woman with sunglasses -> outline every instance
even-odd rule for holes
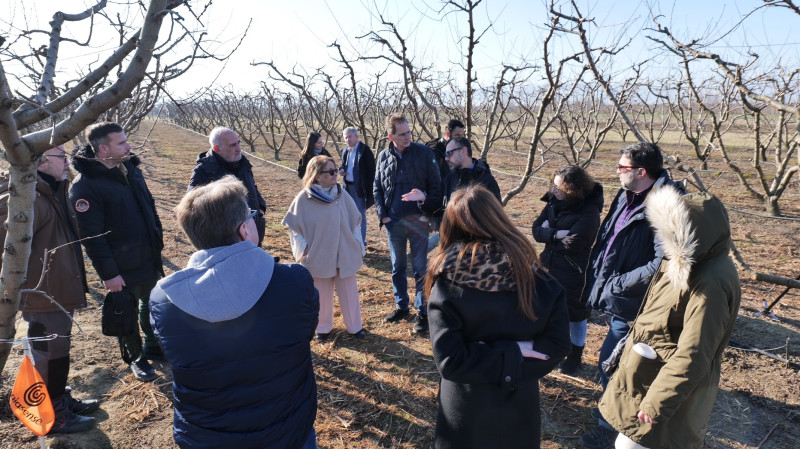
[[[517,229],[493,194],[481,185],[470,185],[455,192],[445,210],[441,227],[439,252],[432,257],[428,267],[425,289],[429,299],[430,334],[435,362],[442,378],[439,387],[439,402],[434,445],[437,449],[454,448],[482,448],[527,449],[540,447],[539,379],[551,371],[569,350],[567,306],[562,287],[542,269],[532,242]]]
[[[293,200],[282,223],[289,228],[292,251],[296,260],[310,271],[319,294],[320,307],[319,320],[316,331],[316,340],[326,340],[333,327],[333,301],[334,289],[337,294],[344,322],[348,332],[358,339],[364,338],[366,334],[362,322],[356,275],[363,263],[364,248],[361,238],[361,215],[351,197],[337,182],[338,171],[332,158],[325,156],[317,156],[310,159],[303,181],[304,187]]]
[[[324,147],[325,142],[322,138],[321,134],[317,132],[310,132],[306,138],[306,145],[302,152],[301,152],[297,170],[299,178],[304,179],[308,163],[313,157],[322,155],[323,156],[331,157],[331,155]]]
[[[580,366],[587,333],[587,321],[591,311],[581,299],[590,252],[600,225],[600,215],[603,205],[603,187],[593,180],[583,168],[575,165],[568,165],[555,171],[552,178],[551,189],[541,198],[546,204],[539,216],[533,223],[532,229],[534,240],[546,244],[541,256],[542,265],[566,288],[570,319],[570,335],[573,349],[560,366],[560,370],[566,374],[575,374]]]

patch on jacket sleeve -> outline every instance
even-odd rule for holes
[[[90,203],[85,199],[78,199],[75,204],[75,210],[78,212],[85,212],[89,210],[90,208]]]

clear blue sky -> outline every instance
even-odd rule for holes
[[[233,0],[226,2],[215,1],[202,24],[219,52],[226,52],[236,43],[251,19],[252,25],[243,45],[225,66],[216,84],[233,84],[241,90],[256,89],[259,81],[267,79],[268,68],[250,66],[252,61],[275,61],[285,72],[293,69],[313,73],[316,68],[325,66],[332,73],[339,71],[331,58],[335,53],[328,45],[336,40],[342,45],[348,57],[354,58],[358,52],[374,52],[377,46],[356,38],[380,27],[378,13],[394,22],[409,40],[408,44],[417,65],[434,65],[438,70],[457,69],[461,44],[455,39],[465,29],[465,15],[451,13],[441,21],[434,20],[442,2],[412,0],[401,2],[382,0]],[[627,51],[615,59],[614,69],[622,70],[643,55],[654,55],[654,44],[644,38],[643,26],[651,26],[650,9],[663,16],[661,21],[680,37],[688,39],[711,35],[718,36],[738,22],[746,12],[761,4],[758,0],[717,1],[705,0],[665,0],[659,1],[621,0],[577,0],[585,16],[595,18],[598,25],[591,28],[592,45],[609,45],[621,36],[633,39]],[[542,0],[484,0],[477,10],[477,28],[482,31],[491,19],[494,29],[486,34],[477,50],[478,79],[491,80],[503,62],[532,61],[539,58],[548,4]],[[740,28],[716,42],[708,49],[740,62],[747,48],[752,48],[769,62],[780,58],[796,67],[800,58],[800,38],[790,32],[794,25],[800,25],[800,16],[788,11],[771,8],[750,16]],[[4,0],[10,12],[0,19],[0,34],[7,35],[11,26],[24,27],[25,21],[43,29],[55,10],[72,13],[84,10],[93,0]],[[170,90],[178,94],[211,84],[222,67],[220,63],[202,63]],[[81,55],[98,55],[115,43],[111,36],[93,49],[80,49],[77,54],[73,45],[62,45],[64,57],[58,68],[73,72],[59,79],[73,78]],[[674,67],[674,60],[657,56],[649,67],[656,72]],[[86,37],[82,29],[71,29],[68,24],[64,34],[79,39]],[[577,51],[572,42],[561,40],[560,47],[564,53]],[[376,70],[376,65],[358,67],[361,76],[367,77]],[[3,61],[8,73],[20,67]],[[568,4],[564,2],[563,10],[570,13]]]

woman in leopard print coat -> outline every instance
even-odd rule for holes
[[[569,319],[565,295],[557,281],[543,271],[531,242],[512,223],[495,197],[482,186],[474,185],[455,192],[444,214],[441,230],[441,251],[430,260],[426,285],[429,301],[430,333],[435,361],[441,376],[435,442],[435,448],[534,448],[540,445],[539,379],[551,371],[570,350]]]

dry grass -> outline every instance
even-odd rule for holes
[[[367,339],[357,341],[347,334],[338,313],[331,341],[312,343],[319,407],[316,425],[320,448],[426,448],[432,445],[435,422],[438,379],[428,339],[412,335],[410,321],[388,325],[381,318],[393,308],[388,245],[372,211],[368,211],[368,252],[358,280]],[[98,396],[104,399],[96,430],[80,435],[54,437],[51,448],[172,448],[171,372],[165,363],[153,364],[161,377],[153,384],[136,383],[120,360],[115,340],[99,335],[99,309],[95,304],[76,315],[86,332],[73,338],[72,385],[78,397]],[[729,349],[725,355],[721,387],[705,446],[711,448],[800,448],[800,378],[797,371],[755,354]],[[197,154],[207,149],[206,137],[168,125],[158,125],[146,145],[143,169],[165,227],[165,263],[168,273],[183,268],[191,251],[188,240],[177,231],[172,210],[185,190]],[[541,380],[543,436],[543,448],[575,447],[579,436],[593,425],[588,413],[600,395],[595,376],[596,352],[605,333],[605,320],[599,316],[590,323],[584,367],[575,378],[554,372]],[[792,278],[800,274],[797,250],[800,245],[800,223],[770,220],[731,212],[733,237],[746,258],[757,269]],[[790,292],[774,311],[784,319],[780,323],[752,316],[761,309],[761,300],[772,300],[783,289],[744,280],[744,299],[734,338],[765,349],[800,340],[800,300],[796,291]],[[254,160],[256,180],[270,207],[265,247],[285,262],[291,258],[286,231],[278,224],[301,184],[295,173],[278,166]],[[525,234],[540,209],[539,197],[547,188],[547,180],[533,178],[524,192],[511,200],[505,208]],[[705,173],[716,195],[740,208],[760,211],[761,204],[743,195],[734,177],[714,158],[711,165],[717,173]],[[36,448],[38,442],[12,418],[8,407],[0,409],[0,448]],[[616,164],[619,142],[611,141],[589,170],[607,186],[605,201],[609,202],[618,184],[612,166]],[[524,156],[496,150],[489,155],[491,167],[510,173],[521,173]],[[19,365],[20,355],[15,349],[1,380],[0,399],[8,397],[12,374]],[[784,212],[800,217],[800,197],[796,180],[784,202]],[[517,176],[496,174],[503,193],[520,181]],[[563,161],[552,160],[540,174],[544,178]],[[791,356],[798,359],[800,345],[792,343]],[[100,285],[95,277],[90,283],[98,297]],[[682,154],[685,149],[669,147],[664,151]],[[287,152],[283,157],[290,162],[295,158]]]

